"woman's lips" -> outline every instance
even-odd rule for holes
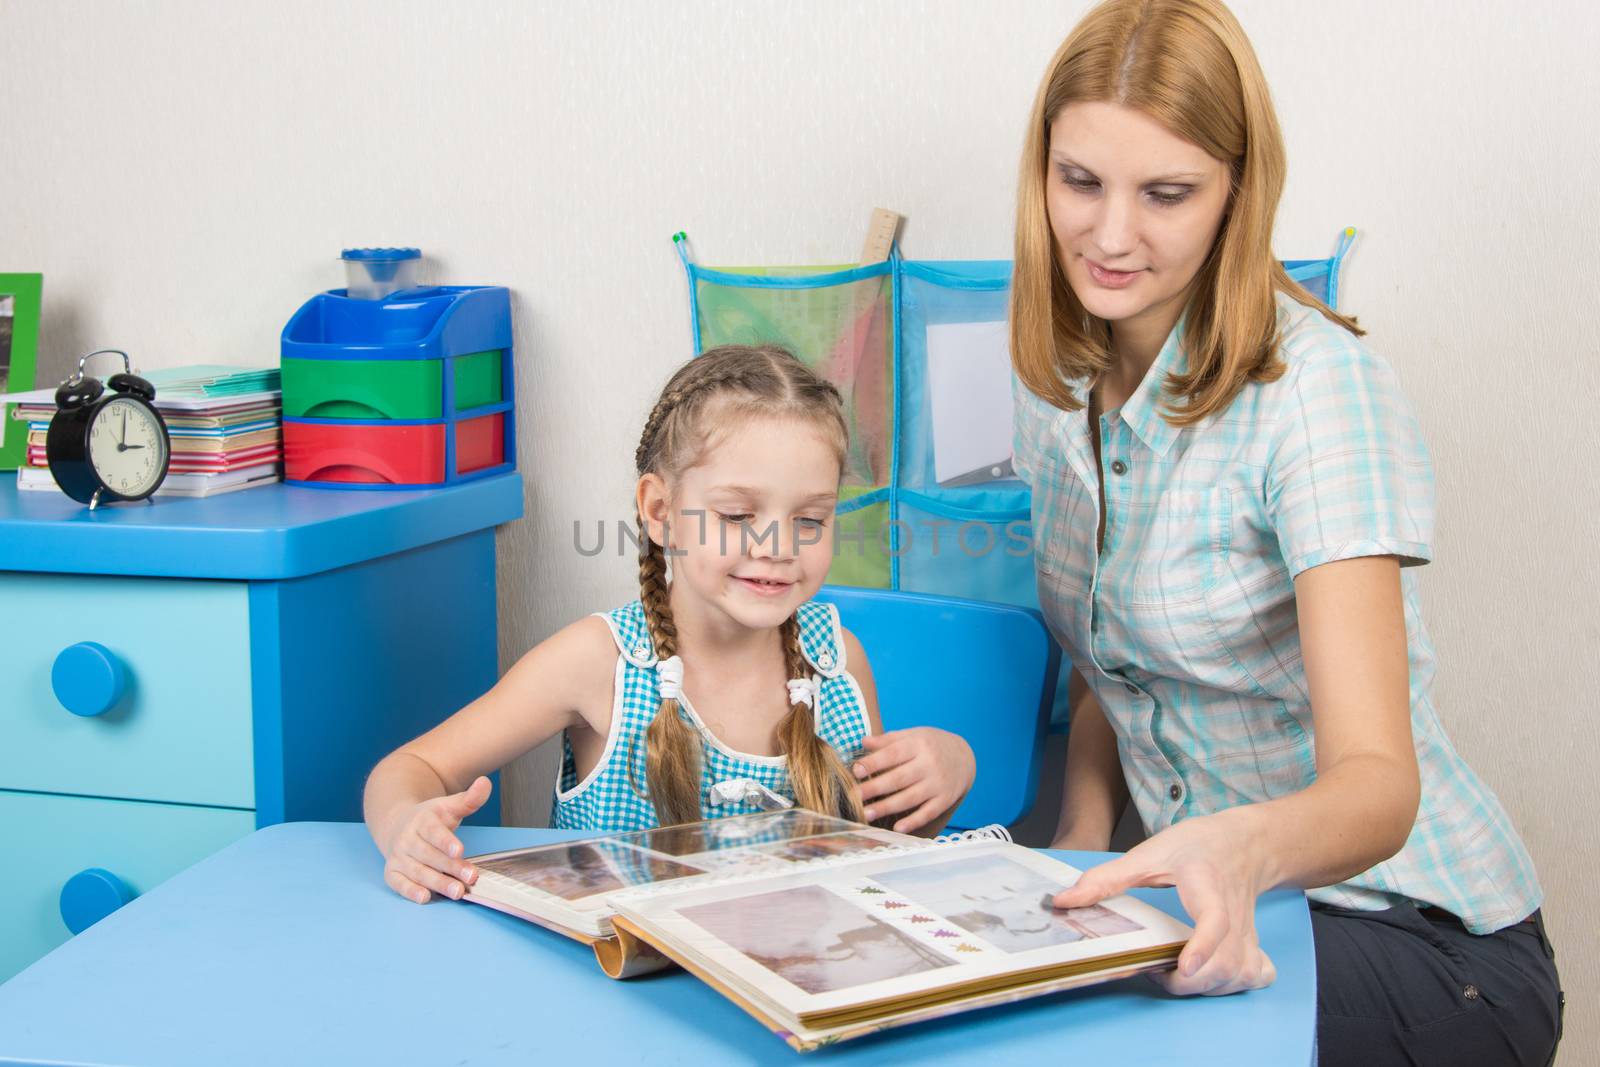
[[[1139,271],[1114,271],[1103,267],[1088,258],[1084,259],[1092,279],[1096,284],[1104,288],[1119,289],[1125,288],[1133,283],[1143,272]]]

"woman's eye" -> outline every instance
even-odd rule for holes
[[[1064,183],[1075,190],[1084,191],[1093,191],[1099,187],[1099,183],[1093,179],[1077,173],[1064,171],[1061,176]]]
[[[1174,206],[1183,202],[1189,197],[1189,190],[1178,191],[1156,190],[1150,190],[1148,194],[1153,202],[1161,206]]]

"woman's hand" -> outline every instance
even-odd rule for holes
[[[1254,919],[1256,897],[1272,886],[1248,809],[1235,810],[1184,820],[1146,840],[1125,855],[1087,871],[1073,887],[1056,895],[1053,902],[1056,908],[1086,907],[1137,886],[1176,886],[1182,902],[1194,922],[1195,933],[1179,957],[1176,970],[1151,975],[1173,995],[1221,995],[1267,986],[1276,978],[1275,966],[1259,946]]]
[[[427,904],[434,892],[458,901],[476,878],[476,871],[461,860],[464,848],[455,831],[462,821],[483,806],[490,796],[492,785],[488,777],[480,776],[465,791],[420,802],[393,819],[383,850],[386,861],[384,872],[385,882],[399,894],[419,904]]]
[[[887,816],[909,812],[892,826],[895,831],[908,834],[933,822],[942,815],[947,816],[960,802],[974,781],[975,759],[969,745],[958,735],[931,727],[917,727],[864,737],[863,744],[866,754],[852,767],[859,784],[867,822]]]

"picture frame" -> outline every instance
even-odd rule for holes
[[[42,274],[0,273],[0,394],[23,392],[35,388],[36,364],[41,302]],[[12,414],[13,404],[0,405],[0,471],[12,471],[25,463],[28,431],[26,426],[13,420]]]

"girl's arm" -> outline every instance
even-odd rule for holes
[[[1099,851],[1107,849],[1129,797],[1113,732],[1100,705],[1077,670],[1073,670],[1069,682],[1068,701],[1071,713],[1061,809],[1052,848]]]
[[[604,621],[590,616],[567,627],[526,653],[490,691],[382,760],[369,776],[364,793],[364,816],[369,832],[386,860],[385,879],[394,890],[424,904],[432,891],[459,899],[477,873],[459,859],[464,851],[454,829],[488,799],[491,786],[486,776],[566,728],[585,725],[603,733],[609,729],[611,675],[617,651]]]
[[[870,731],[863,741],[864,754],[851,769],[859,781],[867,822],[900,814],[892,828],[898,832],[932,836],[942,830],[971,787],[975,774],[975,761],[969,745],[958,735],[932,727],[918,727],[883,733],[875,685],[864,648],[851,632],[844,630],[847,661],[863,693]]]
[[[1121,858],[1087,872],[1073,888],[1055,897],[1057,907],[1082,907],[1139,885],[1175,885],[1195,924],[1195,934],[1164,983],[1175,993],[1226,993],[1268,984],[1276,972],[1256,941],[1253,906],[1259,893],[1279,884],[1313,887],[1340,882],[1395,854],[1404,844],[1416,819],[1420,785],[1410,720],[1407,644],[1397,561],[1394,557],[1365,557],[1332,562],[1303,571],[1295,580],[1300,635],[1313,716],[1317,780],[1306,789],[1281,798],[1182,821],[1147,840]]]

